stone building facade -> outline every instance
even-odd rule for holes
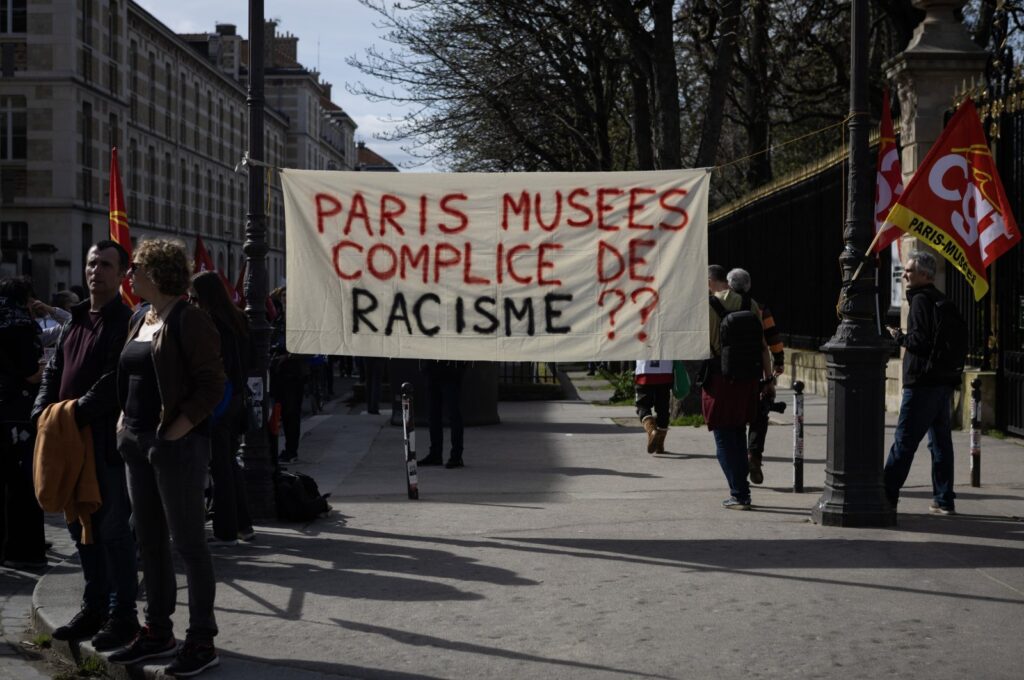
[[[241,268],[247,201],[247,176],[234,170],[247,148],[246,70],[247,46],[231,25],[221,25],[211,34],[178,35],[131,0],[0,0],[0,275],[31,273],[41,297],[82,281],[84,256],[89,244],[107,236],[110,148],[117,147],[133,240],[152,235],[178,237],[191,249],[200,234],[216,265],[233,281]],[[319,74],[293,62],[286,79],[266,74],[265,161],[277,167],[353,169],[355,123],[330,101],[330,85],[320,81]],[[272,286],[284,280],[284,213],[279,181],[272,176],[267,206],[268,274]],[[277,36],[276,24],[268,22],[268,53],[278,49],[278,40],[295,43],[294,36]]]

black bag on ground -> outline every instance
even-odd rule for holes
[[[300,472],[279,471],[274,474],[275,497],[278,517],[281,521],[298,522],[307,522],[329,512],[331,508],[326,499],[329,494],[321,494],[315,481],[309,476]]]
[[[751,309],[751,299],[744,295],[740,309],[730,312],[726,310],[720,299],[712,295],[709,302],[720,318],[720,342],[721,346],[720,367],[722,375],[735,379],[744,380],[761,378],[763,374],[763,342],[764,332],[761,320]]]
[[[955,304],[944,298],[935,300],[935,339],[929,359],[927,370],[937,376],[952,383],[960,384],[965,367],[968,349],[968,329]]]

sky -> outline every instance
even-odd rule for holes
[[[385,53],[392,46],[383,39],[384,31],[373,24],[380,24],[379,16],[356,0],[265,0],[265,19],[279,19],[278,32],[291,33],[299,38],[298,49],[299,61],[308,68],[319,69],[322,78],[333,85],[332,99],[357,122],[356,138],[396,165],[416,171],[431,171],[433,167],[425,166],[401,149],[402,144],[378,139],[377,134],[394,127],[385,122],[386,117],[400,118],[406,110],[387,103],[372,103],[364,98],[349,94],[345,87],[350,83],[361,81],[372,87],[381,85],[345,63],[346,57],[363,54],[366,48],[376,45]],[[213,32],[217,23],[234,23],[240,36],[248,37],[248,0],[134,0],[176,33]]]

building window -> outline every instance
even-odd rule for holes
[[[149,84],[148,122],[148,126],[150,130],[155,130],[156,126],[155,117],[156,83],[156,74],[155,53],[149,52],[149,64],[148,68]]]
[[[138,93],[138,43],[133,40],[128,45],[128,67],[131,71],[131,88],[132,94]]]
[[[0,160],[26,160],[27,142],[26,130],[27,125],[26,98],[21,96],[0,96]]]
[[[168,61],[165,65],[165,127],[164,134],[169,140],[172,136],[173,120],[173,107],[172,103],[174,91],[173,76],[172,65]]]
[[[180,194],[179,207],[179,228],[184,231],[187,231],[188,181],[187,168],[185,160],[181,158],[179,170],[179,190]]]
[[[139,173],[139,161],[137,147],[135,141],[131,140],[129,143],[129,211],[128,218],[132,219],[139,214],[138,207],[138,197],[142,188],[140,184]]]
[[[194,89],[194,146],[197,152],[200,145],[200,125],[201,95],[199,83],[196,81]]]
[[[225,204],[225,184],[223,176],[220,176],[218,183],[218,214],[222,222],[224,227],[227,227],[229,223],[225,219],[225,212],[224,208]]]
[[[119,21],[118,6],[116,0],[110,0],[108,11],[106,53],[109,58],[117,60],[117,45]]]
[[[92,18],[93,0],[81,0],[82,4],[81,22],[82,20],[81,35],[83,43],[90,46],[92,45]]]
[[[83,166],[91,169],[93,166],[93,136],[92,105],[88,102],[84,102],[82,106],[81,131],[82,146],[81,149],[81,162]]]
[[[221,98],[218,103],[218,118],[220,130],[219,135],[220,161],[226,162],[227,155],[226,146],[226,142],[227,136],[224,115],[224,105],[223,98]]]
[[[155,206],[156,190],[156,181],[157,175],[155,150],[153,146],[149,146],[147,154],[147,189],[146,193],[148,198],[147,203],[147,220],[152,223],[156,222],[157,218]]]
[[[187,96],[186,91],[187,86],[186,81],[186,75],[183,71],[180,76],[179,83],[179,104],[180,108],[179,119],[179,140],[182,144],[186,143],[187,126],[186,119]]]
[[[193,213],[192,232],[199,233],[201,229],[200,211],[201,203],[201,178],[198,164],[195,164],[193,168]]]
[[[25,33],[27,24],[26,19],[27,14],[26,12],[27,0],[0,0],[0,33]]]
[[[110,113],[108,121],[108,140],[111,147],[120,147],[120,137],[119,122],[117,114]]]
[[[208,90],[207,95],[207,127],[206,131],[207,135],[206,142],[206,156],[213,157],[213,150],[212,146],[213,142],[213,109],[212,92]]]
[[[118,65],[115,59],[111,59],[108,64],[108,84],[111,94],[117,96],[119,93],[119,72]]]
[[[91,48],[87,46],[82,48],[81,56],[82,76],[86,83],[91,83],[93,79],[93,61]]]
[[[212,233],[214,222],[214,187],[212,174],[208,169],[206,182],[207,196],[206,206],[207,216],[206,229],[207,233]]]

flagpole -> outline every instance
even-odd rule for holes
[[[248,165],[248,208],[243,251],[246,256],[245,298],[254,355],[248,378],[248,384],[258,427],[248,427],[242,447],[246,488],[251,514],[255,520],[268,520],[276,518],[272,472],[267,431],[268,357],[271,329],[267,320],[265,303],[268,293],[266,257],[268,251],[264,207],[264,173],[259,165]],[[249,0],[249,54],[247,104],[248,114],[248,159],[262,162],[264,154],[264,0]]]

